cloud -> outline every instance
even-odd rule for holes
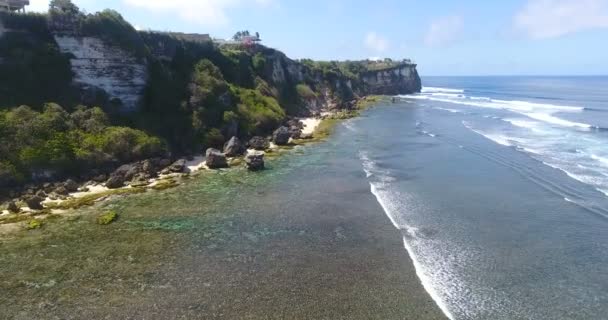
[[[586,30],[600,28],[608,28],[608,0],[529,0],[524,8],[515,15],[513,24],[516,31],[522,32],[531,39],[542,39],[559,37],[564,35]]]
[[[459,38],[464,28],[464,21],[462,17],[457,15],[450,16],[442,17],[432,21],[425,38],[425,44],[429,46],[445,46],[451,44]]]
[[[123,0],[124,4],[152,11],[163,12],[169,12],[175,14],[182,19],[187,21],[210,26],[217,26],[226,25],[229,21],[227,11],[236,7],[244,5],[270,6],[275,0],[180,0]]]
[[[366,36],[364,41],[365,47],[369,49],[378,53],[382,53],[388,50],[389,46],[389,41],[384,37],[380,35],[375,32],[369,32]]]
[[[44,12],[48,11],[49,4],[50,0],[30,0],[30,5],[26,7],[26,10],[36,12]]]

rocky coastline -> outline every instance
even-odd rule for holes
[[[241,167],[253,172],[264,170],[266,157],[276,157],[283,151],[289,150],[294,146],[322,140],[329,135],[328,131],[337,121],[357,116],[360,111],[369,107],[384,97],[378,96],[368,96],[349,103],[350,108],[345,110],[319,113],[310,118],[292,118],[286,121],[269,136],[254,136],[244,141],[233,135],[225,144],[222,150],[209,148],[199,155],[186,155],[178,157],[168,155],[120,165],[116,169],[104,172],[91,172],[85,179],[69,178],[65,180],[28,185],[18,190],[13,190],[10,196],[0,204],[0,227],[9,230],[29,229],[32,224],[37,228],[42,225],[41,221],[62,215],[68,211],[95,204],[113,197],[168,189],[178,186],[188,177],[205,171],[237,168]]]
[[[3,225],[8,229],[19,230],[15,226],[22,226],[27,230],[34,223],[38,228],[43,220],[60,215],[71,209],[76,209],[94,204],[114,196],[124,196],[148,191],[169,189],[180,185],[183,179],[203,171],[236,168],[243,167],[253,172],[264,170],[266,156],[276,156],[281,152],[295,146],[320,140],[326,137],[325,133],[316,131],[323,122],[344,118],[343,113],[326,112],[309,118],[292,118],[285,122],[269,136],[254,136],[244,142],[234,135],[226,142],[222,150],[210,148],[200,155],[186,155],[178,157],[168,155],[120,165],[118,168],[104,172],[94,171],[84,178],[69,178],[65,180],[30,184],[18,190],[13,190],[0,206],[0,229]],[[368,102],[376,98],[363,98],[351,104],[354,107],[366,108]]]

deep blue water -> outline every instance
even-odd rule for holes
[[[374,194],[395,226],[403,232],[405,246],[412,256],[424,286],[441,308],[453,319],[608,319],[608,155],[608,121],[608,77],[437,77],[423,79],[424,88],[422,94],[403,96],[400,103],[382,105],[367,112],[363,117],[347,122],[344,130],[349,130]]]

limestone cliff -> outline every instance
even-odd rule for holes
[[[280,51],[265,48],[260,51],[264,53],[267,61],[265,78],[276,87],[289,86],[293,87],[299,84],[305,84],[316,94],[305,97],[300,103],[303,108],[302,112],[317,112],[335,109],[348,108],[351,101],[366,95],[386,95],[409,94],[421,91],[421,81],[414,63],[399,63],[394,66],[371,71],[366,71],[356,75],[347,76],[343,73],[327,74],[298,61],[292,60]]]
[[[407,64],[403,63],[391,68],[374,71],[369,71],[362,74],[361,80],[363,82],[364,90],[367,94],[389,95],[408,94],[418,92],[420,92],[422,85],[415,64]]]
[[[139,61],[131,54],[115,46],[105,43],[97,38],[68,35],[55,35],[54,38],[62,52],[70,54],[72,70],[75,75],[74,80],[76,84],[86,91],[92,89],[102,89],[107,93],[110,99],[119,99],[123,107],[123,111],[135,110],[145,87],[147,79],[147,66],[145,62]]]

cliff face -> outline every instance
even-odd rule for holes
[[[146,63],[138,61],[133,55],[117,47],[109,45],[96,38],[61,35],[55,35],[54,37],[61,51],[72,55],[70,60],[74,78],[74,82],[85,91],[97,89],[101,89],[107,93],[110,99],[119,99],[122,103],[123,111],[130,111],[135,110],[140,100],[145,87],[148,75]]]
[[[415,64],[403,63],[390,68],[365,72],[353,78],[342,74],[329,76],[302,63],[291,59],[279,51],[272,51],[265,56],[268,62],[266,77],[274,85],[279,87],[284,85],[293,86],[304,83],[310,87],[317,94],[300,101],[305,112],[313,113],[323,111],[348,107],[348,102],[366,95],[388,95],[409,94],[421,91],[421,81]]]
[[[402,64],[392,68],[375,71],[366,72],[361,77],[365,91],[369,94],[388,95],[409,94],[421,91],[421,80],[416,69],[416,65],[412,64]]]

